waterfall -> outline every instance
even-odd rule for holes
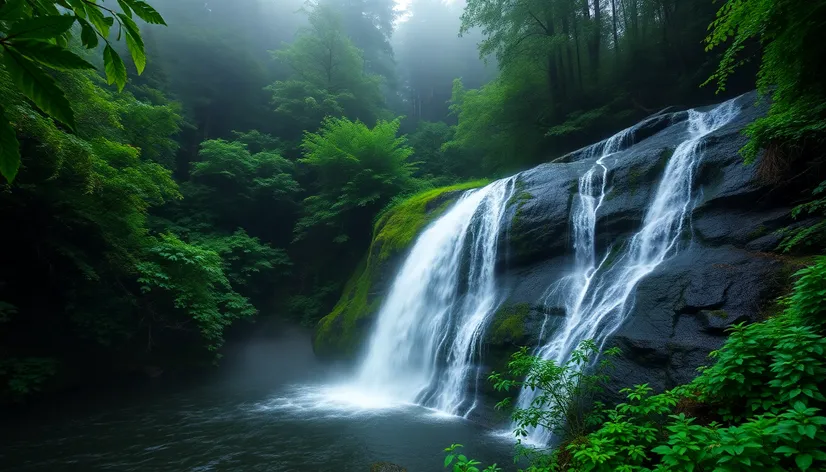
[[[357,389],[395,402],[416,403],[450,414],[467,415],[476,405],[475,392],[470,394],[469,384],[478,382],[477,362],[482,334],[491,315],[499,304],[495,272],[500,229],[507,204],[515,190],[515,176],[494,182],[483,188],[465,192],[449,210],[424,230],[415,243],[397,275],[377,317],[367,351],[355,380]]]
[[[618,151],[619,146],[627,137],[627,130],[593,148],[590,152],[599,153],[599,157],[592,168],[580,179],[578,204],[572,215],[575,264],[573,273],[552,286],[548,296],[561,296],[566,315],[563,324],[551,335],[549,340],[535,350],[534,355],[561,364],[568,361],[573,350],[584,340],[592,339],[600,346],[619,327],[628,311],[631,296],[638,283],[677,250],[678,242],[693,208],[692,186],[694,174],[702,155],[702,143],[705,136],[730,122],[738,113],[733,100],[706,112],[688,111],[688,137],[675,150],[666,167],[653,199],[645,214],[642,227],[630,240],[613,263],[607,263],[611,249],[597,263],[595,241],[597,213],[605,197],[607,172],[606,158]],[[549,431],[540,428],[529,431],[528,442],[547,445],[553,437]],[[540,392],[523,389],[517,401],[517,408],[528,408]]]

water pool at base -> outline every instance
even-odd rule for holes
[[[490,429],[464,419],[439,414],[414,405],[382,405],[369,398],[351,397],[334,386],[320,384],[333,373],[313,359],[306,334],[289,329],[280,339],[250,342],[230,356],[214,376],[192,382],[162,382],[137,388],[96,391],[49,403],[11,420],[4,420],[0,437],[0,470],[25,472],[100,471],[195,471],[321,471],[368,472],[373,462],[390,461],[406,467],[409,472],[444,471],[442,449],[453,443],[465,444],[465,453],[486,462],[511,463],[512,442],[492,434]]]

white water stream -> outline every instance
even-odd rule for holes
[[[469,388],[478,381],[477,369],[481,336],[488,320],[499,304],[494,268],[497,258],[500,229],[507,204],[514,192],[515,176],[494,182],[483,188],[466,192],[447,212],[427,228],[418,238],[397,275],[378,315],[367,352],[354,383],[355,388],[399,403],[416,403],[453,415],[466,415],[476,405],[475,388]]]
[[[666,167],[653,199],[646,212],[642,227],[631,239],[612,263],[608,264],[611,247],[597,264],[595,244],[597,213],[605,197],[606,159],[617,151],[619,143],[626,139],[627,131],[619,134],[599,146],[600,158],[579,181],[579,203],[572,216],[576,264],[573,273],[551,286],[550,296],[561,296],[566,313],[565,321],[534,354],[541,358],[554,360],[558,365],[567,362],[573,350],[584,340],[594,340],[599,347],[622,323],[632,301],[633,292],[639,282],[676,251],[679,240],[693,208],[692,186],[695,170],[702,157],[703,138],[731,121],[738,113],[733,101],[729,101],[708,112],[688,111],[688,136],[675,150]],[[536,444],[548,444],[553,437],[547,429],[540,428],[529,431],[527,441]],[[517,407],[528,408],[540,392],[524,389],[520,394]]]

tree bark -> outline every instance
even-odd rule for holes
[[[593,0],[594,13],[593,16],[593,22],[589,47],[590,51],[590,56],[592,68],[596,76],[599,68],[601,41],[601,13],[600,0]]]
[[[619,62],[620,47],[618,38],[617,17],[616,0],[611,0],[612,14],[612,30],[614,43],[615,53],[615,57],[617,58],[617,62]]]

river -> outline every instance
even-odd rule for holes
[[[72,395],[40,406],[12,420],[4,420],[0,440],[0,470],[28,472],[97,471],[234,471],[319,471],[368,472],[373,462],[388,461],[405,466],[409,472],[442,471],[443,448],[453,443],[465,444],[464,453],[486,462],[511,463],[512,443],[491,434],[488,428],[463,419],[438,414],[413,405],[380,409],[364,409],[343,405],[328,404],[316,396],[335,374],[335,369],[314,360],[307,331],[279,328],[274,335],[269,328],[231,350],[220,367],[206,379],[162,379],[142,385]]]

